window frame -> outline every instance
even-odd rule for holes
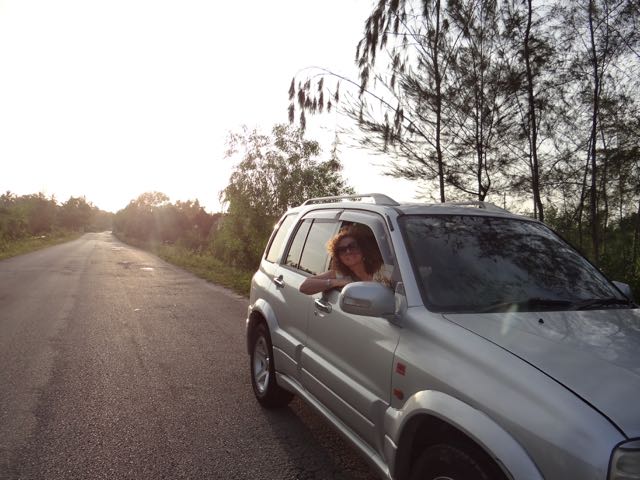
[[[288,236],[287,236],[292,227],[295,225],[295,213],[287,213],[289,214],[284,214],[275,226],[265,249],[263,260],[273,264],[280,264],[282,260],[283,254],[287,249],[289,240]],[[283,227],[283,225],[290,217],[294,222],[283,230],[283,234],[284,236],[281,250],[278,257],[272,261],[268,257],[276,237]]]
[[[340,224],[339,217],[344,209],[324,209],[322,210],[313,210],[302,216],[295,225],[293,231],[289,236],[286,247],[281,258],[281,267],[304,276],[312,276],[313,274],[287,264],[286,262],[293,243],[298,232],[303,223],[308,220],[313,221],[308,231],[300,252],[299,263],[307,246],[308,238],[316,222],[331,223],[335,224],[332,235],[336,234]],[[329,262],[329,255],[325,248],[325,256],[324,271],[328,270]]]
[[[286,254],[281,258],[282,263],[281,264],[282,266],[291,270],[300,270],[299,268],[300,260],[306,244],[309,234],[314,223],[314,218],[302,218],[296,225],[294,229],[291,234],[291,238],[287,245]],[[296,265],[291,265],[288,263],[289,257],[291,253],[292,248],[297,238],[301,228],[308,222],[309,226],[304,237],[298,256]]]
[[[339,221],[342,227],[345,222],[362,224],[370,229],[375,239],[383,261],[383,265],[389,265],[393,268],[391,279],[394,285],[402,281],[401,274],[387,222],[383,216],[379,213],[365,210],[345,210],[340,216]]]

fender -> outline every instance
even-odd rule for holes
[[[260,320],[260,316],[265,319],[270,333],[273,349],[273,360],[277,376],[285,375],[295,380],[299,380],[300,368],[300,361],[304,345],[295,339],[281,328],[278,322],[274,311],[269,303],[262,299],[258,299],[254,304],[249,306],[248,310],[247,325],[247,351],[251,356],[251,338],[249,333],[255,324]]]
[[[394,460],[389,462],[392,471],[396,473],[395,463],[397,451],[403,430],[417,415],[427,415],[436,417],[466,434],[485,450],[501,467],[507,476],[519,480],[544,480],[540,472],[526,452],[512,436],[483,412],[443,392],[429,390],[417,392],[408,399],[401,410],[389,408],[385,416],[385,458]]]
[[[266,321],[270,332],[273,337],[275,331],[279,328],[274,311],[268,303],[263,299],[257,299],[254,304],[250,305],[249,304],[246,322],[247,333],[256,321],[255,316],[256,313],[260,314]],[[249,355],[250,353],[249,336],[247,335],[247,348]]]

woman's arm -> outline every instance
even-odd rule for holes
[[[331,270],[327,272],[306,278],[300,286],[299,291],[304,294],[311,295],[338,287],[341,287],[351,282],[349,278],[336,278],[335,271]]]

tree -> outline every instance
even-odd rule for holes
[[[637,0],[378,0],[365,21],[364,34],[356,49],[357,80],[353,80],[324,69],[307,70],[292,80],[289,91],[291,122],[298,118],[304,128],[307,114],[318,114],[340,105],[340,111],[356,122],[347,130],[359,146],[387,155],[390,175],[426,182],[438,181],[439,200],[472,195],[481,200],[494,193],[508,194],[515,205],[524,197],[532,199],[533,216],[546,221],[546,211],[551,208],[553,221],[560,218],[580,247],[597,265],[607,252],[608,236],[632,213],[640,210],[640,178],[634,154],[638,146],[640,109],[640,5]],[[640,232],[640,214],[634,217],[635,231]],[[616,232],[616,239],[629,238]],[[639,232],[633,244],[640,245]],[[633,258],[640,256],[637,245]]]
[[[340,83],[324,82],[332,76],[358,89],[357,95],[343,94],[342,106],[347,115],[357,122],[358,131],[353,134],[361,146],[384,153],[389,152],[390,175],[415,180],[428,181],[437,180],[440,201],[446,201],[446,187],[453,187],[454,192],[484,200],[490,190],[505,189],[511,176],[504,174],[512,159],[505,144],[506,133],[511,127],[512,91],[508,84],[510,79],[499,50],[500,31],[501,27],[497,0],[429,0],[422,2],[406,0],[380,0],[365,22],[365,33],[356,50],[356,61],[360,76],[357,82],[323,71],[317,81],[315,76],[302,81],[293,80],[290,87],[290,120],[295,119],[295,112],[299,111],[301,126],[305,121],[305,113],[321,113],[327,97],[337,101]]]
[[[570,111],[572,131],[581,137],[576,143],[580,145],[585,157],[577,213],[578,224],[582,226],[584,205],[588,202],[589,221],[593,260],[596,264],[600,261],[602,237],[602,203],[605,208],[605,219],[608,214],[607,190],[601,186],[608,184],[608,151],[610,143],[606,136],[607,113],[615,112],[619,106],[607,106],[607,102],[615,102],[618,90],[628,88],[637,89],[638,63],[639,56],[637,52],[638,41],[637,26],[640,14],[634,0],[576,0],[556,8],[562,19],[562,40],[566,46],[566,63],[568,67],[566,76],[567,92],[574,101]],[[627,98],[638,96],[631,94]]]
[[[170,204],[169,198],[166,194],[159,192],[145,192],[135,199],[130,201],[127,207],[117,213],[114,222],[114,227],[116,231],[123,234],[128,237],[141,241],[160,240],[161,237],[158,220],[158,214],[162,208]]]
[[[215,254],[222,259],[237,266],[255,268],[275,221],[291,206],[301,204],[308,198],[353,193],[340,176],[341,164],[335,155],[327,161],[317,160],[320,150],[317,142],[304,139],[302,131],[285,125],[275,125],[270,136],[245,127],[241,132],[229,134],[226,158],[241,157],[231,175],[229,183],[220,193],[220,198],[227,210],[220,227],[213,237],[212,247]]]
[[[59,220],[61,225],[65,228],[73,230],[85,230],[90,227],[92,220],[94,207],[83,197],[70,197],[60,208]]]
[[[176,216],[176,224],[178,232],[178,240],[180,244],[192,250],[198,250],[207,245],[209,235],[220,214],[216,214],[212,215],[207,213],[204,208],[200,206],[198,199],[194,201],[189,200],[185,202],[177,201],[174,207]]]
[[[448,108],[446,92],[451,68],[455,61],[456,50],[449,34],[449,23],[442,0],[428,0],[418,5],[408,2],[380,2],[366,21],[366,34],[358,45],[356,56],[360,78],[359,107],[348,110],[352,118],[357,119],[364,134],[361,141],[363,146],[386,152],[391,149],[401,160],[392,160],[390,174],[399,177],[426,180],[437,179],[440,202],[446,201],[445,185],[448,173],[444,153],[452,133],[448,125]],[[373,82],[369,81],[375,68],[380,65],[378,53],[388,53],[388,58],[383,58],[381,70],[387,71],[373,76]],[[367,89],[371,83],[375,92],[382,92],[374,94]]]
[[[23,212],[27,220],[29,233],[33,235],[40,235],[50,233],[53,229],[57,221],[58,205],[54,197],[48,198],[42,193],[20,196],[18,208]]]
[[[554,164],[550,161],[544,162],[542,158],[550,158],[551,142],[541,149],[542,144],[553,137],[554,105],[558,101],[553,97],[558,94],[554,84],[554,74],[557,64],[555,46],[551,34],[549,8],[543,4],[536,6],[534,0],[506,0],[503,5],[502,12],[504,28],[504,55],[509,74],[515,105],[514,127],[509,140],[513,155],[522,161],[526,168],[525,173],[519,173],[517,167],[512,171],[517,176],[511,188],[515,194],[530,190],[533,203],[533,216],[544,222],[543,188],[550,189],[548,175]]]
[[[2,241],[14,241],[27,236],[28,224],[26,216],[21,213],[18,207],[21,199],[10,191],[8,191],[0,196],[0,249]]]
[[[88,203],[84,197],[72,197],[62,205],[58,204],[54,197],[48,198],[42,193],[18,196],[9,191],[0,196],[0,250],[12,242],[18,242],[29,236],[38,236],[73,231],[92,231],[109,229],[112,225],[113,213],[102,211]]]
[[[437,180],[439,201],[445,202],[447,180],[450,176],[445,152],[451,139],[447,98],[448,76],[455,59],[456,48],[449,35],[449,22],[445,10],[446,0],[429,0],[422,2],[398,0],[387,1],[381,0],[365,21],[365,34],[356,48],[356,61],[360,77],[355,81],[323,69],[316,84],[309,79],[297,82],[293,78],[289,92],[289,116],[292,123],[298,110],[302,129],[306,123],[305,113],[321,113],[329,110],[340,101],[340,82],[346,83],[357,90],[356,94],[347,93],[342,103],[344,112],[357,124],[359,132],[352,135],[361,147],[388,155],[390,167],[387,173],[392,176],[425,182]],[[326,80],[330,78],[338,79],[334,84]]]
[[[507,188],[506,182],[498,182],[504,172],[508,170],[513,162],[513,157],[507,149],[505,140],[513,128],[513,118],[514,90],[504,58],[504,48],[501,42],[501,25],[497,0],[449,0],[449,9],[451,20],[460,38],[459,50],[455,68],[453,90],[457,93],[449,98],[455,113],[455,123],[457,130],[453,150],[459,166],[449,181],[467,194],[477,196],[478,200],[483,201],[491,190]]]
[[[188,249],[197,251],[207,247],[210,232],[218,215],[208,214],[200,205],[198,200],[178,201],[174,204],[170,203],[168,195],[158,192],[145,192],[130,202],[128,206],[116,214],[114,224],[116,232],[128,238],[143,242],[160,242],[172,244],[176,243]]]

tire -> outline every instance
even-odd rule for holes
[[[268,408],[277,408],[286,406],[292,400],[293,394],[283,389],[277,384],[273,359],[273,349],[270,336],[267,328],[264,323],[259,323],[251,333],[250,367],[252,387],[256,398],[261,405]]]
[[[495,480],[502,477],[496,476],[491,473],[493,469],[486,466],[464,450],[452,445],[444,444],[438,444],[426,448],[417,460],[411,471],[410,480]]]

